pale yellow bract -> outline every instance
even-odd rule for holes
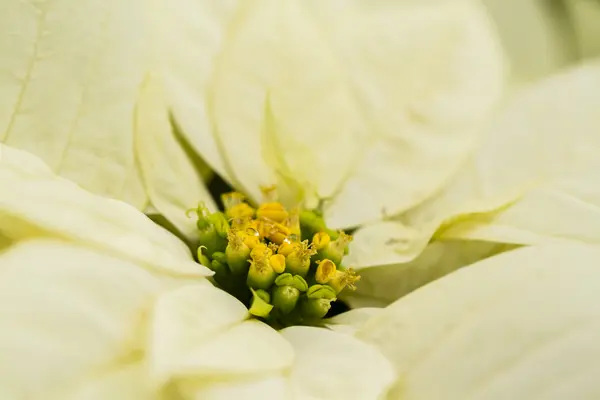
[[[382,218],[382,212],[393,214],[408,209],[431,195],[456,169],[473,146],[479,128],[503,87],[504,61],[495,33],[481,4],[476,0],[395,0],[381,1],[287,0],[160,0],[151,2],[140,0],[21,1],[7,0],[0,15],[0,141],[40,156],[54,171],[93,192],[126,201],[141,210],[154,209],[166,216],[183,234],[193,238],[194,222],[185,218],[183,211],[202,200],[212,205],[189,150],[193,149],[235,188],[260,201],[260,186],[277,183],[282,198],[314,207],[317,198],[332,198],[325,211],[332,227],[347,227]],[[181,136],[171,131],[170,118],[181,129]]]
[[[555,75],[524,88],[510,97],[503,108],[489,121],[476,150],[459,171],[439,192],[423,203],[407,212],[380,224],[374,224],[356,232],[349,257],[356,267],[408,262],[421,252],[436,230],[435,238],[484,240],[495,242],[526,245],[565,240],[574,240],[591,243],[600,243],[600,194],[597,182],[600,177],[600,136],[598,132],[600,117],[597,111],[600,107],[600,63],[594,62]]]
[[[600,63],[595,61],[560,73],[525,87],[508,98],[506,103],[485,129],[478,148],[455,177],[438,193],[420,205],[397,217],[357,230],[347,261],[358,269],[363,277],[362,285],[348,299],[354,306],[375,305],[383,306],[424,284],[477,260],[517,246],[575,241],[600,245],[600,191],[597,183],[600,179],[600,133],[600,117],[597,111],[600,107]],[[384,282],[382,287],[377,287],[374,282]],[[433,235],[434,243],[427,245]],[[387,282],[403,282],[395,285]]]

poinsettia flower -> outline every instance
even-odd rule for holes
[[[0,254],[0,393],[3,398],[120,399],[228,399],[234,397],[261,398],[267,395],[284,399],[416,399],[428,397],[461,398],[471,395],[484,398],[583,397],[600,393],[593,371],[599,358],[594,345],[600,331],[597,289],[600,279],[600,248],[576,243],[544,245],[512,251],[478,263],[432,283],[386,308],[353,310],[328,321],[328,327],[292,326],[278,331],[251,316],[243,304],[205,279],[211,272],[193,261],[182,243],[127,204],[93,195],[52,173],[38,158],[2,145],[0,163],[0,209],[2,248]]]
[[[152,2],[80,1],[75,5],[52,0],[43,3],[11,1],[0,17],[1,80],[0,103],[0,141],[39,155],[59,174],[96,193],[127,201],[139,209],[155,208],[187,236],[193,235],[194,227],[182,212],[201,199],[210,205],[211,201],[194,166],[193,148],[228,181],[255,200],[259,200],[259,186],[278,182],[282,195],[299,196],[310,205],[318,198],[334,198],[327,209],[329,221],[338,228],[381,218],[382,209],[391,214],[411,208],[433,193],[457,168],[474,143],[479,127],[502,89],[504,62],[494,31],[479,0],[422,2],[246,1],[177,0]],[[171,117],[181,131],[173,132]]]

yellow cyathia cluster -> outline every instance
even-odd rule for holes
[[[209,212],[203,204],[197,208],[200,245],[198,252],[199,261],[213,270],[216,283],[246,304],[251,314],[276,326],[286,326],[300,324],[315,324],[326,315],[337,296],[344,288],[355,289],[354,283],[360,278],[353,270],[342,266],[342,260],[352,239],[350,235],[328,229],[319,212],[312,210],[286,209],[281,203],[274,201],[263,203],[257,208],[252,207],[240,193],[232,192],[222,196],[225,212]]]

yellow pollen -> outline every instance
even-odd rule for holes
[[[285,208],[281,203],[277,202],[271,202],[269,203],[265,203],[260,205],[256,212],[257,218],[262,219],[268,219],[280,223],[287,219],[289,215]]]
[[[328,259],[323,259],[325,260],[320,261],[317,268],[315,275],[315,279],[317,283],[324,284],[328,282],[335,276],[337,271],[336,266],[334,262]]]
[[[248,235],[244,232],[234,229],[230,229],[227,233],[227,239],[229,243],[233,248],[237,250],[241,248],[245,243],[245,240]]]
[[[335,289],[338,293],[345,288],[352,290],[356,290],[355,282],[359,281],[361,277],[351,268],[344,271],[337,270],[334,277],[327,284]]]
[[[342,231],[339,231],[339,235],[338,237],[334,242],[337,248],[342,249],[342,250],[351,242],[352,242],[353,238],[352,236]]]
[[[257,243],[259,244],[255,245],[250,254],[250,256],[255,262],[266,261],[272,254],[272,250],[268,248],[267,244],[261,243]]]
[[[300,258],[300,259],[309,258],[317,252],[313,245],[308,243],[308,239],[301,242],[294,242],[294,249],[291,254],[293,256]]]
[[[317,232],[313,237],[312,242],[316,249],[319,250],[325,247],[330,243],[331,239],[329,235],[325,232]]]
[[[270,257],[269,261],[272,268],[276,273],[283,273],[285,269],[285,260],[286,262],[285,256],[284,256],[280,254],[275,254]]]

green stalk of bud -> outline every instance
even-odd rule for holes
[[[258,262],[251,261],[248,273],[247,282],[248,286],[252,288],[259,289],[268,290],[274,282],[277,276],[277,274],[271,267],[268,262],[262,260]]]
[[[290,286],[278,286],[273,289],[273,305],[283,314],[289,314],[296,306],[300,297],[300,292],[297,288]]]
[[[269,305],[270,297],[269,293],[263,290],[255,290],[251,289],[253,297],[252,296],[251,305],[248,311],[253,315],[259,317],[266,318],[270,313],[274,306],[270,304]]]

